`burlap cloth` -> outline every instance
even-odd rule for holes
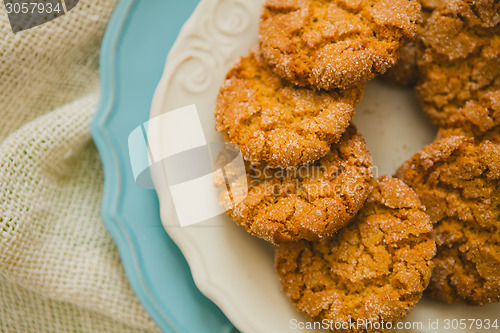
[[[89,132],[89,123],[99,98],[98,60],[101,37],[117,0],[81,0],[77,7],[64,16],[41,26],[15,34],[11,32],[8,19],[1,1],[0,10],[0,332],[159,332],[129,287],[115,244],[102,223],[99,213],[103,186],[103,173],[99,157]]]

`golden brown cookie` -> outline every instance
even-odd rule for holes
[[[417,196],[409,187],[399,180],[385,175],[377,181],[365,205],[359,212],[353,222],[338,232],[332,239],[315,242],[303,241],[281,245],[276,249],[275,264],[284,290],[295,306],[311,320],[332,323],[332,330],[345,332],[380,332],[387,331],[406,316],[420,299],[429,281],[433,266],[432,262],[436,249],[432,234],[432,224]],[[360,323],[354,326],[349,323]]]
[[[248,195],[234,207],[231,195],[227,190],[221,194],[221,202],[229,217],[252,234],[275,244],[303,239],[316,240],[330,236],[350,221],[362,206],[371,189],[372,170],[371,158],[364,141],[353,126],[350,126],[337,144],[333,144],[329,153],[318,161],[296,168],[282,169],[270,168],[265,165],[251,166],[247,173]],[[230,180],[232,192],[238,192],[238,180]]]
[[[438,249],[435,261],[436,266],[429,287],[430,294],[436,298],[452,303],[462,300],[470,304],[478,305],[500,301],[500,145],[489,140],[482,140],[471,137],[450,135],[442,138],[427,146],[402,165],[396,175],[414,189],[425,206],[434,224],[436,242]],[[496,137],[492,132],[490,137]]]
[[[300,86],[311,86],[318,89],[330,90],[336,88],[344,89],[358,85],[384,72],[395,63],[398,57],[399,48],[408,41],[414,39],[421,11],[419,2],[408,0],[337,0],[333,1],[319,0],[267,0],[264,5],[259,31],[261,49],[265,59],[277,74]]]
[[[274,74],[262,59],[258,50],[254,48],[248,56],[243,58],[229,71],[217,97],[215,117],[216,129],[226,134],[225,139],[239,146],[244,158],[254,164],[264,161],[271,167],[285,167],[301,165],[318,159],[328,154],[331,144],[338,141],[354,114],[354,107],[361,97],[362,91],[361,87],[343,91],[315,91],[296,87]]]
[[[411,87],[414,86],[418,78],[417,55],[417,48],[415,42],[411,42],[401,47],[400,56],[395,65],[388,69],[381,77],[384,80],[399,86]]]
[[[436,125],[446,128],[461,127],[476,136],[500,124],[500,2],[496,0],[449,0],[445,5],[434,11],[424,26],[418,45],[418,53],[419,81],[416,86],[416,91],[424,110]]]
[[[383,79],[397,85],[411,87],[416,84],[418,77],[417,54],[417,44],[415,40],[401,47],[400,56],[395,65],[388,69],[382,76]],[[422,22],[419,24],[417,32],[417,41],[420,34],[418,31],[420,31],[427,20],[435,9],[443,5],[447,1],[443,0],[419,0],[422,7]]]
[[[492,143],[500,144],[500,125],[495,127],[494,127],[481,135],[477,136],[472,135],[470,132],[462,128],[440,128],[437,133],[436,140],[449,136],[464,136],[475,137],[478,141],[488,140],[494,142]]]

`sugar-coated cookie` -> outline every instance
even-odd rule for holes
[[[337,144],[332,145],[329,153],[322,159],[301,167],[285,169],[269,168],[264,164],[248,167],[247,176],[248,194],[234,206],[232,194],[237,193],[240,179],[230,179],[231,193],[226,190],[221,195],[221,202],[229,217],[252,234],[275,244],[305,239],[314,240],[331,237],[336,231],[348,223],[363,205],[371,189],[372,169],[371,158],[364,140],[354,127],[350,126]]]
[[[388,69],[382,76],[383,79],[397,85],[411,87],[415,85],[418,79],[417,52],[417,44],[421,30],[425,24],[425,23],[435,9],[445,4],[447,0],[419,0],[422,7],[422,21],[418,27],[417,36],[416,40],[409,43],[401,47],[400,56],[395,65]]]
[[[474,135],[479,135],[500,124],[500,2],[496,0],[449,0],[441,7],[433,11],[422,30],[418,45],[417,61],[419,76],[416,91],[424,110],[435,124],[444,128],[462,128]]]
[[[436,266],[429,287],[430,294],[434,297],[450,303],[461,301],[476,305],[500,301],[500,159],[499,132],[491,132],[480,138],[453,135],[440,133],[442,138],[425,147],[402,165],[396,175],[414,189],[425,206],[433,222],[438,254],[434,260]]]
[[[331,239],[314,242],[304,241],[280,245],[276,250],[275,263],[282,287],[297,309],[313,321],[331,323],[330,328],[336,331],[347,332],[383,332],[395,327],[395,322],[400,321],[406,316],[420,299],[429,281],[433,266],[432,262],[436,249],[432,233],[432,224],[429,217],[414,191],[400,180],[385,175],[377,181],[365,205],[350,224],[342,229]]]
[[[271,167],[286,167],[302,165],[319,159],[329,152],[331,144],[338,141],[345,130],[354,114],[354,107],[362,96],[362,87],[341,91],[317,91],[296,87],[273,73],[263,60],[258,49],[253,48],[249,56],[242,58],[227,74],[216,101],[215,122],[217,130],[224,133],[226,140],[239,146],[244,158],[254,164],[265,162]]]
[[[318,0],[266,0],[259,28],[260,44],[264,58],[277,74],[298,85],[328,90],[338,88],[343,89],[359,85],[379,74],[383,73],[395,63],[399,55],[399,50],[402,45],[415,38],[418,23],[421,18],[421,7],[418,1],[406,0],[336,0],[332,1]]]

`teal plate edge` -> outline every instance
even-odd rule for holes
[[[197,333],[202,332],[233,332],[237,331],[220,310],[196,288],[186,261],[177,247],[165,232],[161,224],[157,197],[155,191],[139,188],[134,181],[129,160],[128,137],[132,130],[147,120],[154,91],[162,73],[167,54],[183,24],[197,5],[198,0],[173,1],[169,0],[120,0],[117,5],[106,30],[101,47],[100,62],[100,73],[101,95],[99,103],[90,125],[91,133],[100,154],[104,171],[104,184],[101,214],[104,223],[116,244],[127,276],[132,288],[147,312],[163,332]]]

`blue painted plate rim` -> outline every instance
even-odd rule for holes
[[[116,141],[112,134],[108,131],[106,122],[113,114],[113,108],[116,98],[116,73],[115,62],[118,46],[125,33],[125,27],[133,11],[134,4],[138,3],[138,0],[120,0],[117,4],[108,24],[101,44],[100,63],[100,99],[90,125],[91,134],[100,154],[104,172],[104,184],[101,208],[101,214],[104,224],[111,235],[118,249],[129,283],[145,309],[162,331],[167,332],[182,332],[172,319],[172,314],[166,309],[161,307],[155,300],[153,289],[149,284],[141,267],[140,250],[137,239],[125,222],[127,217],[121,214],[118,208],[122,189],[120,159]]]

